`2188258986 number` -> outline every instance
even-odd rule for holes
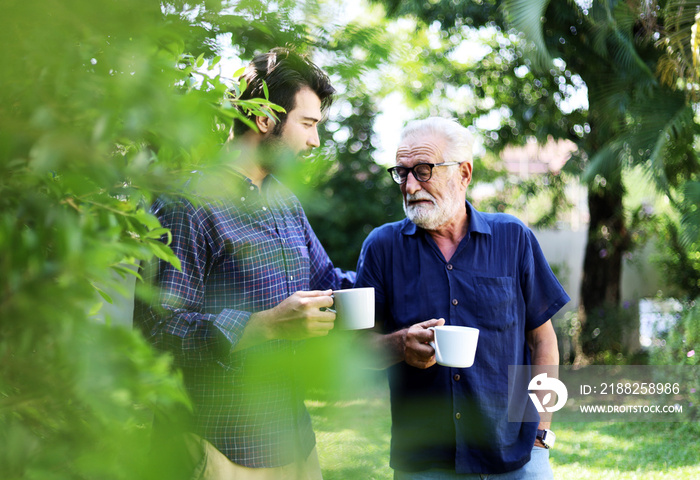
[[[601,383],[599,391],[600,395],[660,395],[679,394],[680,390],[680,383],[636,383]]]

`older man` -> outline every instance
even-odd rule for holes
[[[570,300],[548,265],[531,230],[511,215],[481,213],[464,199],[472,177],[471,138],[467,129],[448,119],[430,118],[410,123],[403,131],[396,157],[396,165],[388,170],[401,190],[407,219],[377,228],[366,238],[358,265],[357,287],[374,286],[376,293],[376,309],[382,333],[373,340],[390,372],[392,423],[391,465],[397,479],[448,479],[481,478],[480,474],[494,474],[493,479],[551,479],[547,448],[553,441],[548,422],[508,422],[508,365],[558,365],[558,347],[550,317]],[[437,365],[432,347],[433,331],[427,328],[444,324],[478,327],[480,335],[475,362],[471,368],[451,368]]]

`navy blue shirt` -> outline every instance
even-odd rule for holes
[[[451,368],[438,365],[422,370],[401,362],[389,369],[392,418],[391,467],[398,470],[417,471],[433,468],[455,469],[457,473],[502,473],[518,469],[529,461],[535,438],[537,423],[508,422],[508,365],[530,365],[530,353],[526,343],[526,332],[544,324],[570,300],[552,272],[532,231],[512,215],[479,213],[466,201],[469,218],[468,232],[451,259],[447,262],[429,234],[408,220],[387,224],[374,230],[365,241],[358,264],[356,287],[374,286],[375,290],[377,322],[387,334],[433,318],[445,318],[446,324],[475,327],[481,330],[474,365],[470,368]]]

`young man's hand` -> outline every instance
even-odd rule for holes
[[[300,340],[327,335],[333,329],[336,316],[334,312],[325,310],[333,305],[332,290],[324,291],[298,291],[272,309],[253,314],[250,319],[248,328],[253,327],[266,340],[277,339]]]

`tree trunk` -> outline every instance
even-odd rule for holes
[[[622,339],[610,338],[609,334],[619,334],[619,328],[605,329],[606,322],[614,322],[615,318],[611,313],[617,310],[620,302],[622,258],[628,246],[628,237],[625,225],[622,201],[624,192],[621,182],[608,182],[607,185],[595,188],[589,187],[588,200],[590,219],[588,237],[584,260],[578,319],[581,325],[573,339],[577,365],[589,363],[592,358],[601,348],[601,344],[609,345],[617,340],[621,345]],[[604,338],[605,342],[600,342],[599,338]]]

